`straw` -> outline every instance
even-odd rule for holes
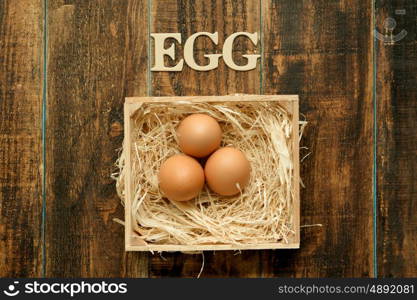
[[[126,151],[132,151],[132,176],[134,187],[134,196],[132,202],[132,211],[134,230],[146,243],[159,244],[195,245],[214,244],[253,244],[277,242],[287,242],[295,230],[293,223],[293,183],[292,138],[292,128],[291,116],[276,102],[230,103],[144,103],[133,116],[132,149],[123,149],[117,163],[118,171],[114,174],[118,194],[124,204],[124,179],[127,175],[124,168]],[[214,117],[219,123],[223,131],[222,146],[232,146],[241,150],[251,163],[251,178],[249,183],[240,194],[230,197],[221,196],[213,192],[206,186],[196,199],[185,202],[175,202],[165,199],[158,186],[158,173],[161,163],[171,156],[181,152],[177,142],[176,129],[180,121],[192,113],[203,113]],[[300,122],[302,132],[306,122]]]

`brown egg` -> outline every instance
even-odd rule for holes
[[[181,121],[177,130],[177,135],[180,147],[183,152],[189,155],[200,158],[208,155],[220,147],[222,132],[218,122],[210,116],[203,114],[192,114]]]
[[[181,154],[177,154],[169,158],[161,165],[159,175],[159,186],[163,193],[169,200],[178,201],[184,201],[189,200],[197,196],[204,186],[204,171],[200,164],[193,158],[189,156]]]
[[[243,153],[238,149],[231,147],[224,147],[212,154],[207,161],[204,169],[207,183],[211,190],[221,195],[229,196],[234,195],[240,192],[238,186],[242,189],[248,184],[250,177],[250,164]]]

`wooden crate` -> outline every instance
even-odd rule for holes
[[[133,230],[132,223],[131,203],[132,203],[133,188],[131,180],[131,151],[126,151],[126,157],[125,166],[126,170],[125,183],[125,251],[192,251],[215,250],[242,250],[265,249],[297,249],[300,245],[300,208],[299,185],[299,104],[298,95],[235,95],[233,96],[203,96],[161,97],[128,97],[125,102],[124,109],[124,120],[125,142],[124,146],[128,149],[132,149],[131,129],[133,125],[132,116],[140,108],[142,103],[171,103],[179,101],[184,102],[229,102],[233,101],[248,102],[258,102],[277,101],[292,116],[293,130],[292,134],[293,149],[292,158],[294,165],[293,188],[294,186],[293,219],[293,223],[295,234],[287,243],[280,242],[274,243],[240,245],[224,244],[202,245],[171,245],[151,244],[145,245]]]

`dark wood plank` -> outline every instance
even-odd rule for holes
[[[34,1],[30,0],[20,1],[0,1],[0,277],[40,277],[42,273],[42,245],[41,241],[42,205],[42,144],[41,140],[42,124],[43,28],[43,11],[42,0]]]
[[[48,10],[49,41],[48,46],[48,110],[47,133],[48,143],[46,148],[47,162],[47,192],[46,277],[120,277],[146,277],[148,273],[148,253],[125,253],[123,228],[111,220],[115,217],[123,219],[124,214],[115,190],[115,182],[110,178],[123,138],[123,105],[125,96],[145,96],[147,88],[147,1],[142,0],[116,1],[50,0]]]
[[[205,1],[200,0],[196,1],[153,0],[152,5],[152,19],[151,28],[152,32],[181,33],[183,42],[193,33],[202,31],[219,32],[219,46],[215,47],[203,39],[197,41],[194,54],[200,62],[204,53],[221,53],[224,38],[237,31],[260,32],[260,13],[259,1],[236,1],[232,0],[224,1],[215,0]],[[252,93],[256,94],[260,92],[260,68],[246,72],[239,72],[228,69],[221,60],[218,69],[205,72],[195,71],[185,66],[182,72],[152,72],[152,95],[158,96],[167,95],[221,95],[237,93]],[[205,266],[201,277],[256,277],[261,275],[261,251],[245,251],[238,255],[229,251],[207,252],[205,254]],[[152,256],[150,271],[150,277],[172,276],[177,277],[196,277],[200,270],[202,262],[202,256],[179,253],[164,253],[162,258],[158,255]],[[260,51],[247,43],[243,40],[235,42],[234,56],[242,65],[241,55],[251,51]],[[182,47],[177,44],[177,60],[182,57]]]
[[[273,1],[264,1],[263,11],[264,53],[264,70],[263,74],[264,90],[266,94],[300,94],[300,112],[309,122],[302,143],[312,153],[301,166],[301,177],[306,187],[301,189],[301,225],[322,224],[322,227],[309,227],[301,230],[301,249],[297,251],[266,251],[263,261],[263,276],[326,277],[363,277],[373,276],[372,249],[372,231],[373,210],[372,177],[373,149],[372,138],[373,128],[372,77],[373,73],[371,24],[372,16],[372,1],[357,0]]]
[[[378,257],[379,277],[417,277],[417,215],[417,178],[415,174],[417,167],[417,128],[417,25],[416,21],[417,5],[416,1],[387,1],[377,0],[376,5],[376,28],[382,34],[387,34],[384,24],[389,17],[395,19],[397,25],[392,34],[397,36],[403,30],[407,30],[407,36],[391,45],[377,39],[376,57],[377,69],[377,114],[378,118],[377,171],[377,177],[378,189],[377,198],[379,206],[378,217]]]

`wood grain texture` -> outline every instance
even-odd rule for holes
[[[264,253],[262,262],[263,276],[318,277],[364,277],[373,276],[372,251],[373,218],[372,191],[372,136],[373,130],[372,81],[372,1],[353,0],[330,1],[326,0],[310,1],[265,1],[263,6],[264,64],[263,73],[264,93],[269,94],[300,94],[300,112],[309,122],[300,146],[305,146],[310,149],[301,153],[301,157],[311,152],[310,156],[301,164],[301,177],[306,187],[301,189],[301,225],[322,224],[322,227],[301,228],[301,250],[271,251]]]
[[[391,45],[377,39],[376,57],[377,71],[376,93],[377,92],[378,141],[377,146],[377,180],[378,186],[377,198],[379,206],[378,217],[378,256],[379,276],[384,277],[417,277],[417,271],[417,201],[417,178],[415,174],[417,167],[417,129],[417,25],[416,21],[417,5],[416,1],[387,1],[377,0],[376,5],[376,29],[383,34],[387,34],[383,24],[389,17],[395,19],[397,25],[392,34],[397,35],[403,30],[407,30],[407,35],[402,39]],[[395,14],[398,9],[404,10],[405,14]]]
[[[219,32],[219,43],[217,47],[205,38],[196,41],[195,48],[195,56],[198,63],[203,64],[202,55],[206,53],[221,53],[224,38],[237,31],[260,32],[260,12],[259,1],[237,1],[229,0],[225,1],[215,0],[204,1],[200,0],[196,1],[152,0],[152,15],[151,32],[181,32],[183,42],[193,33],[202,31]],[[218,69],[205,72],[197,72],[185,66],[182,72],[152,72],[152,89],[151,94],[155,96],[184,95],[222,95],[238,93],[247,93],[258,94],[260,90],[260,68],[245,72],[237,72],[226,67],[222,60]],[[205,266],[201,277],[256,277],[261,275],[261,251],[243,251],[241,255],[233,252],[217,252],[205,251]],[[152,256],[150,271],[150,277],[195,277],[199,274],[202,263],[201,255],[178,253],[165,253],[161,256],[157,255]],[[234,57],[239,65],[245,63],[241,55],[251,51],[259,51],[243,39],[235,41]],[[175,63],[182,57],[182,46],[177,44],[177,59]]]
[[[116,194],[114,181],[110,178],[123,138],[123,110],[124,96],[146,96],[147,72],[147,1],[130,0],[126,1],[72,1],[50,0],[48,10],[49,43],[48,48],[48,108],[47,135],[48,143],[46,147],[47,163],[47,192],[46,277],[146,277],[148,273],[148,253],[124,253],[123,227],[113,221],[114,216],[123,219],[123,209]]]
[[[255,277],[259,276],[332,277],[373,276],[372,233],[372,136],[373,132],[372,65],[376,62],[377,139],[378,261],[379,275],[388,277],[417,276],[417,260],[416,177],[413,172],[416,168],[417,70],[416,24],[417,4],[406,0],[376,0],[376,26],[383,33],[383,21],[390,16],[398,22],[394,34],[406,28],[407,36],[391,46],[378,41],[373,63],[372,10],[373,0],[265,0],[261,1],[213,0],[206,1],[164,0],[49,0],[47,9],[48,41],[47,74],[43,74],[43,0],[2,0],[0,4],[0,277],[39,277],[43,275],[42,248],[42,151],[46,152],[46,277],[196,277],[202,265],[202,255],[168,253],[151,255],[146,253],[125,253],[123,228],[111,220],[115,217],[123,219],[123,210],[110,177],[123,137],[123,104],[125,96],[202,95],[221,95],[237,93],[300,94],[300,114],[310,121],[301,144],[310,148],[301,152],[301,157],[311,152],[301,166],[301,176],[306,187],[301,189],[301,225],[320,224],[324,226],[301,229],[301,250],[244,251],[240,254],[229,252],[205,252],[205,266],[201,277]],[[204,63],[204,52],[220,53],[225,36],[237,31],[262,32],[261,45],[256,48],[243,39],[236,40],[234,56],[239,63],[244,63],[241,54],[257,51],[263,53],[263,66],[248,72],[238,72],[228,69],[221,60],[218,70],[206,72],[193,71],[186,66],[181,73],[152,73],[149,79],[148,26],[154,32],[181,32],[183,39],[198,31],[219,32],[219,45],[215,46],[206,39],[197,40],[195,53],[198,62]],[[47,145],[42,150],[42,89],[45,75],[48,83],[47,102]],[[182,46],[177,44],[177,59],[182,57]],[[395,15],[395,9],[405,9],[405,15]]]
[[[0,277],[39,277],[42,273],[42,245],[41,241],[42,203],[42,160],[41,139],[42,121],[43,31],[42,25],[43,15],[42,1],[0,1]]]

